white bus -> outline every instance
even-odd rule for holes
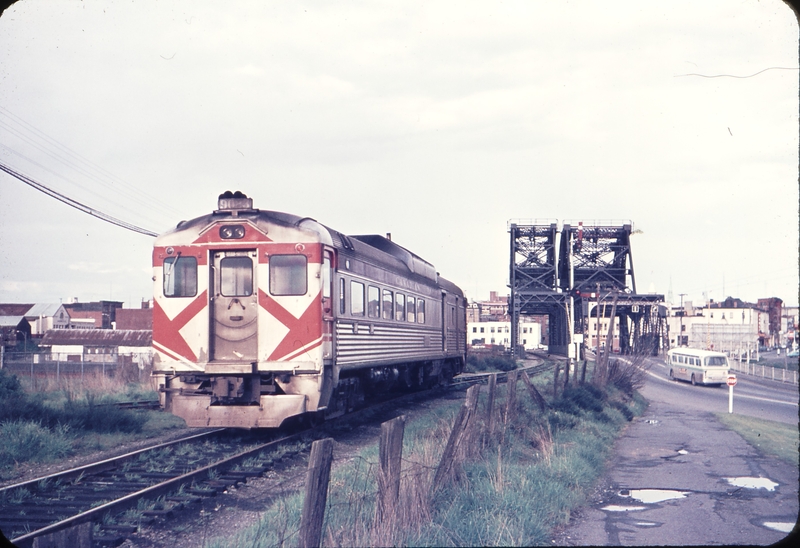
[[[669,368],[669,378],[674,379],[688,381],[694,385],[699,384],[712,384],[718,386],[726,382],[729,371],[729,363],[725,354],[717,352],[691,348],[680,347],[667,351],[667,364]]]

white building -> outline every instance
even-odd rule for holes
[[[31,332],[33,336],[42,335],[47,331],[53,329],[66,329],[69,325],[70,321],[70,317],[63,305],[59,303],[39,303],[32,306],[25,315],[31,327]]]
[[[508,351],[511,347],[511,321],[488,321],[486,322],[467,322],[467,341],[470,346],[493,345],[503,346]],[[533,322],[519,321],[519,341],[526,350],[534,350],[542,347],[541,324]]]
[[[704,349],[711,349],[732,354],[746,352],[748,348],[754,351],[758,347],[760,335],[769,334],[769,316],[767,312],[746,303],[731,307],[712,307],[694,308],[690,302],[685,304],[683,311],[678,307],[672,308],[668,319],[670,347],[685,346]]]

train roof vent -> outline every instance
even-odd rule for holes
[[[247,197],[245,194],[240,191],[233,192],[227,191],[219,196],[218,201],[218,210],[221,211],[249,210],[253,209],[252,199]]]

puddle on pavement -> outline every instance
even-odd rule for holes
[[[732,478],[723,478],[732,485],[751,489],[765,489],[772,492],[779,484],[772,481],[767,478],[745,477],[736,477]]]
[[[637,511],[644,510],[647,508],[643,506],[633,506],[611,505],[606,506],[601,508],[601,509],[606,511],[615,512],[620,512]]]
[[[791,533],[796,523],[788,522],[764,522],[763,525],[768,528],[777,531],[784,533]]]
[[[658,523],[650,522],[635,522],[634,525],[638,527],[658,527],[659,525]]]
[[[678,454],[683,455],[689,454],[688,453],[688,451],[681,449],[682,450],[678,450]]]
[[[680,491],[657,489],[642,489],[638,490],[623,490],[619,492],[619,495],[623,497],[630,497],[646,504],[652,504],[668,500],[681,499],[686,497],[689,493]]]

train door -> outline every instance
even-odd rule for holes
[[[255,287],[257,260],[257,250],[213,251],[212,269],[210,279],[210,308],[212,315],[210,341],[210,360],[218,361],[257,362],[257,319],[258,311],[257,292]]]
[[[322,297],[321,302],[322,308],[323,330],[323,358],[328,359],[332,358],[332,345],[333,323],[334,318],[333,313],[333,250],[324,249],[323,253],[322,272]]]
[[[442,351],[446,353],[447,351],[447,342],[448,324],[447,305],[447,295],[446,291],[442,291],[441,301],[442,305],[441,312],[442,338]]]

